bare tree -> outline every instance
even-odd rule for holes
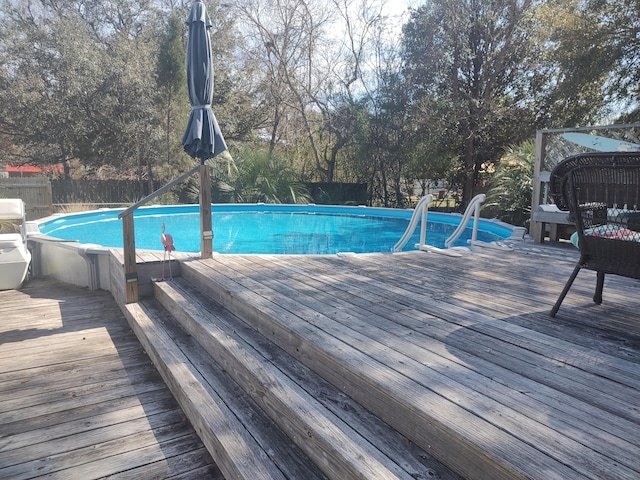
[[[326,181],[333,182],[340,151],[350,142],[357,117],[354,108],[366,90],[364,76],[368,73],[366,64],[376,24],[381,21],[380,3],[372,0],[332,0],[328,2],[312,2],[305,0],[272,0],[268,1],[246,0],[238,6],[246,23],[243,30],[251,55],[262,64],[265,72],[265,90],[271,103],[272,119],[269,137],[272,152],[279,144],[291,142],[293,133],[302,135],[318,174]]]

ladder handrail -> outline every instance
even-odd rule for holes
[[[480,216],[480,207],[486,198],[486,194],[478,194],[471,200],[464,213],[462,220],[454,232],[449,236],[445,242],[446,248],[451,248],[453,244],[462,234],[465,231],[467,223],[472,215],[474,216],[474,222],[471,243],[475,242],[477,238],[477,233]]]
[[[189,171],[176,178],[162,187],[158,189],[131,206],[119,213],[118,218],[121,219],[126,216],[133,213],[135,210],[149,202],[151,200],[164,193],[170,189],[174,186],[182,182],[199,171],[200,164]]]
[[[428,206],[432,200],[432,195],[430,194],[423,196],[417,204],[414,210],[408,226],[400,240],[394,245],[393,252],[400,252],[413,234],[418,221],[422,218],[420,238],[420,244],[425,244],[427,218]]]
[[[123,245],[125,288],[125,303],[134,303],[138,301],[138,279],[136,257],[134,222],[134,215],[135,210],[177,185],[196,173],[200,172],[200,200],[201,252],[202,258],[210,258],[212,250],[212,243],[213,233],[211,229],[211,193],[209,187],[209,167],[202,161],[198,166],[183,174],[145,197],[133,205],[119,213],[118,217],[123,223]]]

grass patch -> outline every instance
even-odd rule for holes
[[[17,220],[8,220],[2,219],[4,220],[0,220],[0,234],[4,234],[21,233],[21,221]]]
[[[446,197],[442,199],[435,199],[429,204],[429,208],[446,208],[453,209],[457,208],[459,204],[455,198]]]
[[[55,213],[60,213],[65,214],[72,213],[76,213],[89,211],[98,209],[95,204],[81,203],[71,203],[69,204],[65,204],[59,205],[55,207]]]

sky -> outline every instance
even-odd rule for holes
[[[425,0],[387,0],[386,4],[384,9],[387,14],[392,15],[399,15],[403,13],[407,8],[412,7],[416,7],[421,4]]]
[[[425,2],[425,0],[386,0],[386,3],[383,9],[383,14],[390,16],[397,17],[398,20],[397,28],[399,32],[401,30],[402,22],[399,21],[401,15],[404,14],[409,7],[417,8],[417,7]]]

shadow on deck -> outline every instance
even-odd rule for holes
[[[0,291],[0,478],[10,479],[45,478],[145,478],[222,479],[221,474],[169,390],[150,362],[112,297],[106,291],[92,291],[44,278],[31,280],[20,290]]]

